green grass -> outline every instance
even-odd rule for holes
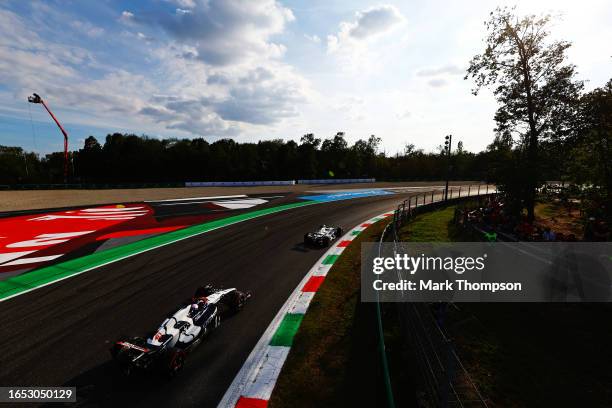
[[[399,231],[399,237],[400,241],[415,242],[449,242],[461,240],[462,234],[453,223],[453,219],[456,206],[451,206],[418,215]]]
[[[448,223],[453,217],[455,206],[419,215],[400,231],[400,241],[425,242],[445,242],[450,241],[450,232],[448,227]]]

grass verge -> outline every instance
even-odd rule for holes
[[[399,240],[409,242],[444,242],[457,241],[461,240],[462,234],[452,221],[456,206],[449,206],[436,210],[418,215],[399,231]]]

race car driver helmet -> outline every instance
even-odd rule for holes
[[[188,313],[189,316],[192,317],[198,313],[200,309],[199,301],[195,303],[192,303],[190,309]]]

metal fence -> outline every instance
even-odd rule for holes
[[[399,318],[402,337],[413,348],[417,364],[411,368],[417,391],[418,407],[487,407],[486,400],[481,394],[456,352],[452,340],[445,329],[445,319],[449,303],[418,303],[406,302],[395,304]],[[483,197],[498,193],[495,186],[485,185],[450,186],[448,193],[443,189],[415,195],[400,203],[394,213],[393,219],[381,238],[381,242],[398,242],[399,230],[417,214],[473,197]]]

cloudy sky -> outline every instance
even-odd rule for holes
[[[486,0],[431,0],[391,2],[308,0],[219,0],[81,1],[61,0],[39,1],[5,0],[0,3],[0,145],[20,146],[40,152],[62,150],[62,138],[40,106],[28,104],[25,98],[34,91],[46,99],[71,135],[71,148],[78,148],[89,133],[102,140],[107,133],[119,131],[162,137],[205,137],[210,141],[230,137],[242,142],[274,138],[295,139],[310,131],[323,138],[344,130],[350,142],[375,134],[383,138],[383,149],[393,155],[407,142],[432,151],[449,131],[470,150],[482,150],[492,139],[494,100],[485,92],[476,97],[470,94],[471,83],[462,79],[470,57],[482,50],[483,22],[495,5],[518,3]],[[600,86],[612,75],[612,3],[608,0],[518,0],[519,12],[561,14],[552,28],[552,37],[572,41],[569,57],[578,67],[579,77],[588,81],[587,88]]]

